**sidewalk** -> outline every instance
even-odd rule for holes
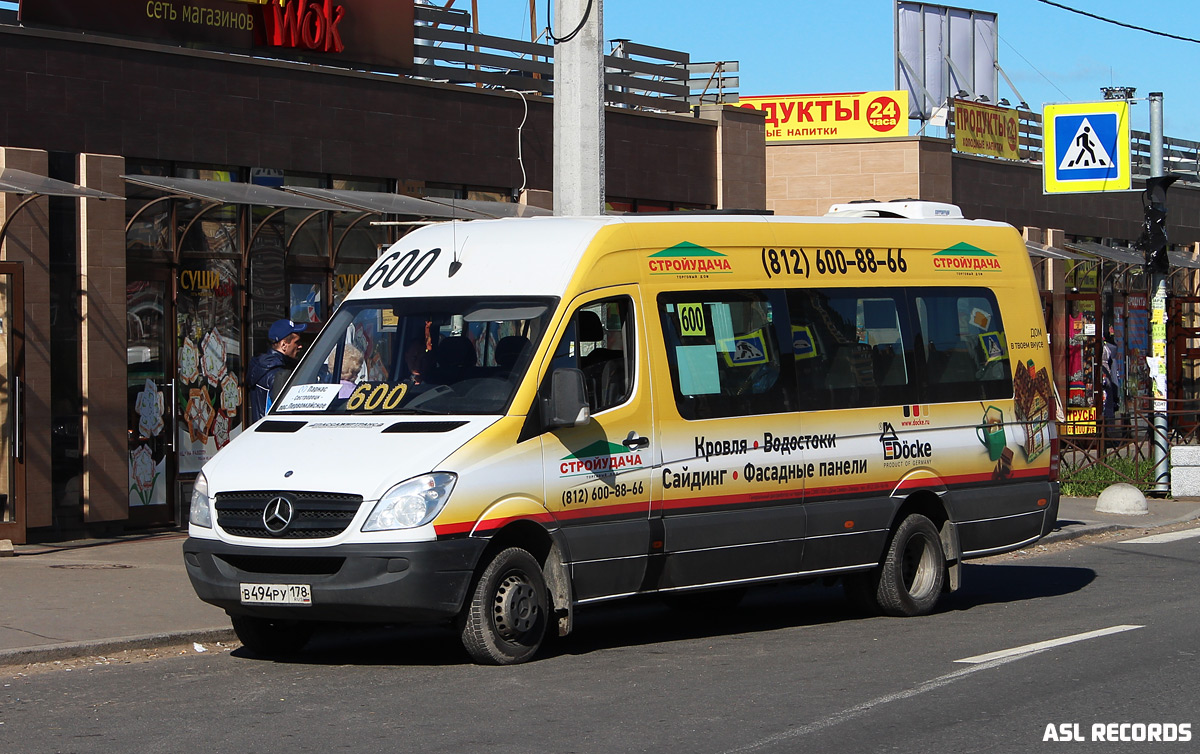
[[[184,570],[181,547],[186,535],[179,532],[52,544],[16,545],[14,557],[0,558],[0,666],[57,660],[194,641],[234,640],[234,635],[224,611],[197,600]]]
[[[224,611],[197,600],[184,571],[181,548],[185,536],[181,531],[57,544],[16,546],[16,556],[0,559],[0,666],[49,661],[197,641],[207,642],[236,640]],[[1132,516],[1096,513],[1095,498],[1062,498],[1057,529],[1040,542],[1047,543],[1121,528],[1150,529],[1200,518],[1200,499],[1150,500],[1148,515]]]

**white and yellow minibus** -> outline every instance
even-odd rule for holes
[[[706,215],[521,218],[435,225],[417,229],[381,255],[326,323],[263,419],[236,437],[205,466],[195,485],[184,555],[198,597],[226,609],[243,644],[261,655],[297,651],[321,622],[453,622],[471,658],[483,663],[514,664],[534,657],[548,630],[568,634],[578,607],[649,592],[730,604],[750,585],[789,580],[840,579],[854,602],[881,613],[911,616],[933,611],[941,594],[957,588],[962,561],[1030,545],[1055,525],[1058,495],[1053,379],[1042,311],[1025,245],[1010,225],[963,219],[955,206],[911,203],[840,207],[827,217]]]

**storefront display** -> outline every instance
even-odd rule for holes
[[[1125,410],[1132,414],[1139,409],[1141,401],[1152,393],[1151,375],[1146,359],[1149,354],[1149,315],[1148,298],[1146,294],[1130,294],[1127,299],[1127,321],[1125,331],[1125,380],[1124,384]]]
[[[1096,302],[1092,299],[1077,299],[1069,301],[1067,370],[1068,374],[1068,407],[1086,407],[1094,405],[1095,386],[1095,359],[1097,328],[1096,315]]]
[[[176,315],[178,336],[175,409],[179,418],[177,432],[178,472],[195,473],[241,429],[243,401],[240,380],[242,364],[240,312],[238,302],[238,261],[229,259],[188,260],[181,273]]]
[[[164,372],[164,358],[167,354],[167,338],[164,319],[165,281],[130,279],[127,283],[127,383],[130,411],[128,431],[129,439],[128,494],[130,507],[167,504],[168,452],[169,438],[166,396],[169,392],[170,378]]]

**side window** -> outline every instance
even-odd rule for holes
[[[802,410],[833,409],[916,403],[916,393],[914,377],[915,357],[912,346],[914,340],[907,322],[907,306],[904,292],[896,289],[806,289],[789,292],[792,339]]]
[[[549,372],[565,367],[578,368],[584,372],[591,412],[596,413],[624,403],[631,394],[634,382],[635,344],[631,301],[627,296],[586,303],[575,311],[562,338],[553,350]],[[543,391],[548,390],[549,379],[543,384]]]
[[[925,382],[928,387],[930,402],[992,400],[1012,397],[1012,372],[1010,368],[1007,340],[994,294],[989,289],[959,288],[955,289],[923,289],[915,293],[914,301],[924,354]]]
[[[686,419],[778,413],[793,410],[795,405],[786,311],[781,294],[757,292],[697,292],[661,294],[658,301],[676,403],[681,416]],[[784,354],[781,343],[788,347]]]

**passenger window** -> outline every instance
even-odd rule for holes
[[[624,403],[631,394],[634,381],[635,349],[631,301],[626,296],[589,303],[575,311],[565,333],[552,354],[550,372],[563,367],[579,368],[583,371],[588,394],[590,410],[595,413]],[[543,383],[543,391],[548,389],[549,379]]]
[[[995,400],[1012,397],[1012,373],[1010,369],[1007,341],[994,293],[986,289],[964,289],[932,290],[927,289],[916,292],[915,305],[924,353],[925,377],[931,401]]]
[[[794,375],[789,354],[782,353],[780,343],[789,344],[785,308],[780,294],[727,292],[661,294],[659,298],[659,307],[677,407],[683,419],[692,419],[776,413],[793,410],[795,404],[792,387]]]
[[[904,338],[908,330],[905,298],[902,291],[891,289],[872,289],[865,291],[836,289],[820,290],[806,289],[789,292],[792,339],[802,410],[915,404],[916,392],[913,379],[914,356],[911,347],[912,337]]]

